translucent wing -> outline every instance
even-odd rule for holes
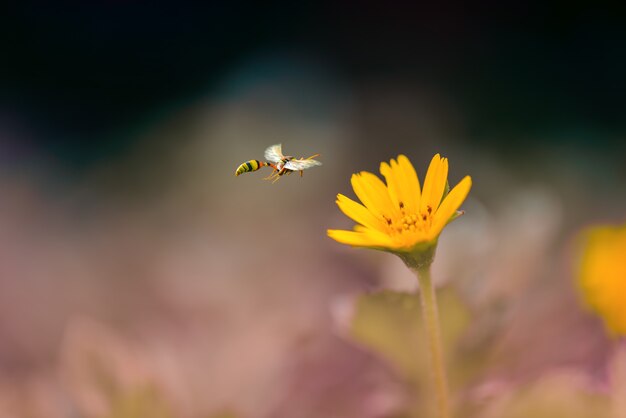
[[[271,146],[266,149],[264,155],[266,160],[267,160],[273,163],[277,163],[281,162],[284,158],[281,148],[281,144],[277,144]]]
[[[296,171],[303,170],[316,166],[322,165],[322,162],[312,159],[293,159],[285,163],[284,167],[290,170]]]

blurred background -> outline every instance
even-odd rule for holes
[[[0,417],[399,417],[411,396],[399,375],[375,353],[344,335],[353,297],[379,289],[414,290],[414,278],[390,255],[344,247],[326,237],[326,228],[352,228],[333,202],[338,192],[352,196],[349,174],[363,170],[377,172],[380,162],[406,153],[422,178],[434,152],[450,158],[450,185],[471,174],[474,186],[464,207],[467,213],[443,232],[434,274],[442,289],[453,288],[473,318],[458,342],[459,357],[482,362],[479,370],[467,375],[458,392],[479,406],[508,388],[533,382],[554,370],[575,369],[595,390],[603,391],[610,343],[600,323],[580,307],[573,282],[577,258],[573,238],[581,228],[594,222],[624,222],[626,166],[626,9],[622,3],[487,3],[323,2],[283,3],[211,2],[192,6],[173,3],[97,1],[70,5],[24,2],[6,7],[1,17],[0,122]],[[324,166],[271,183],[263,180],[269,169],[234,177],[234,171],[244,160],[262,159],[265,147],[280,142],[286,155],[307,156],[318,153]]]

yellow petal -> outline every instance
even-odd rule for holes
[[[367,208],[351,199],[341,194],[338,194],[336,203],[344,214],[358,223],[374,229],[381,229],[385,227],[381,220],[371,213]]]
[[[401,184],[398,180],[397,176],[395,176],[392,167],[386,162],[381,162],[380,167],[380,172],[385,178],[389,195],[393,205],[398,208],[401,200],[399,196],[401,187]],[[392,164],[397,164],[393,158],[390,162]]]
[[[370,235],[366,233],[360,232],[341,230],[326,230],[329,237],[341,243],[353,246],[368,247],[389,247],[391,241],[385,236],[385,240],[376,240]]]
[[[368,236],[372,242],[380,243],[384,243],[386,247],[393,246],[393,241],[389,235],[385,232],[382,232],[378,230],[369,228],[359,225],[355,225],[354,231],[362,233]]]
[[[393,206],[391,199],[386,186],[378,177],[371,173],[365,171],[352,176],[351,181],[354,191],[357,196],[361,201],[371,212],[377,216],[381,216],[385,214],[388,216],[398,211]]]
[[[472,186],[472,181],[470,176],[465,176],[450,192],[446,197],[437,211],[436,211],[431,229],[435,237],[438,235],[452,216],[461,205],[467,196]]]
[[[448,172],[448,160],[445,158],[441,158],[439,154],[436,154],[431,161],[426,176],[424,183],[424,188],[420,204],[420,212],[426,212],[429,206],[433,212],[437,209],[441,201],[445,188]]]
[[[402,194],[404,199],[405,200],[410,212],[416,212],[419,206],[419,203],[421,199],[421,193],[419,181],[416,171],[408,158],[404,155],[398,155],[398,166],[400,174],[405,182],[405,187]]]
[[[434,182],[434,178],[437,174],[441,160],[440,154],[436,154],[431,160],[430,164],[428,169],[424,180],[424,184],[422,196],[420,203],[420,211],[424,211],[427,205],[426,201],[430,198]]]
[[[583,298],[587,305],[604,320],[605,326],[612,336],[626,335],[626,309],[623,302],[623,296],[626,292],[626,266],[623,262],[626,251],[626,227],[602,226],[596,226],[581,234],[581,244],[583,244],[579,270],[578,284]]]

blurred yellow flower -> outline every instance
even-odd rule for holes
[[[611,334],[626,336],[626,225],[621,226],[599,226],[591,228],[582,234],[583,249],[578,278],[578,282],[583,298],[589,307],[603,319],[606,327]]]
[[[457,210],[465,199],[471,187],[471,178],[467,175],[447,194],[448,160],[437,154],[433,158],[428,169],[422,190],[413,165],[406,156],[401,155],[395,160],[380,163],[380,172],[385,177],[386,183],[370,172],[361,172],[352,176],[351,183],[355,193],[362,203],[362,205],[339,193],[336,202],[343,213],[358,223],[353,231],[337,230],[328,230],[328,235],[338,242],[349,245],[390,251],[400,255],[434,247],[437,239],[446,224],[458,215]]]

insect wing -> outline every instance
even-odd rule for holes
[[[316,166],[322,165],[322,162],[312,159],[293,159],[285,163],[284,167],[290,170],[297,171],[304,170]]]
[[[282,153],[281,144],[277,144],[271,146],[266,149],[264,155],[266,160],[267,160],[274,163],[278,163],[282,161],[285,157]]]

